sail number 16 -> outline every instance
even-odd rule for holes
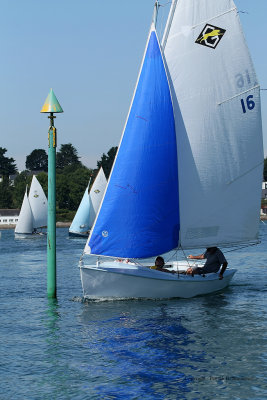
[[[249,95],[246,99],[246,105],[243,99],[241,99],[241,104],[243,112],[244,113],[246,113],[247,109],[249,110],[253,110],[255,106],[255,102],[251,99],[253,99],[253,95]]]

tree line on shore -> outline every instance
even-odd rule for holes
[[[90,178],[90,186],[91,186],[101,166],[107,178],[110,173],[117,150],[117,147],[113,147],[105,154],[103,153],[99,161],[97,161],[97,169],[92,169],[88,168],[81,163],[80,158],[77,151],[73,145],[69,144],[62,144],[56,156],[56,196],[57,218],[62,221],[72,219],[79,205]],[[29,187],[34,173],[37,177],[47,196],[48,184],[47,174],[48,168],[48,156],[45,150],[41,149],[35,149],[26,157],[25,170],[19,173],[18,172],[15,160],[6,156],[7,149],[0,147],[0,208],[5,209],[20,208],[27,184]]]
[[[90,186],[92,185],[101,165],[108,180],[115,156],[117,151],[117,147],[112,147],[106,154],[102,154],[101,158],[97,163],[97,169],[92,169],[88,168],[81,163],[80,158],[77,151],[73,145],[69,144],[62,144],[56,156],[56,190],[57,216],[64,220],[72,219],[79,205],[85,189],[91,176]],[[38,179],[44,190],[47,196],[48,183],[47,180],[48,160],[48,156],[45,150],[41,149],[35,149],[26,157],[25,170],[18,174],[17,166],[14,159],[6,156],[7,149],[0,147],[0,208],[6,209],[9,208],[20,208],[25,191],[26,185],[30,185],[33,173],[38,175]],[[267,158],[264,158],[263,181],[267,182]],[[10,179],[12,175],[16,175],[14,179]]]

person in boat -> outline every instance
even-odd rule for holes
[[[163,257],[159,256],[155,259],[155,265],[150,267],[150,269],[154,269],[159,271],[171,273],[175,273],[175,271],[171,271],[165,268],[164,269],[165,262]]]
[[[223,279],[223,275],[227,267],[228,263],[224,255],[220,249],[216,247],[209,247],[208,249],[207,247],[205,253],[196,256],[190,255],[187,257],[190,259],[206,259],[206,261],[204,265],[204,267],[191,267],[187,269],[186,274],[194,276],[194,274],[198,274],[200,275],[208,273],[216,273],[220,270],[221,264],[222,266],[219,276],[219,280]]]

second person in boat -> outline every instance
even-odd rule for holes
[[[164,269],[165,263],[164,258],[160,256],[158,256],[155,260],[155,265],[150,267],[150,269],[154,269],[159,271],[171,273],[175,273],[175,271],[171,271],[165,268]]]
[[[190,255],[187,257],[190,259],[206,259],[206,261],[204,265],[204,267],[196,267],[198,266],[191,267],[187,269],[186,274],[194,276],[194,274],[198,274],[200,275],[208,273],[216,273],[220,270],[221,264],[222,266],[219,276],[219,280],[223,279],[223,275],[225,270],[226,270],[228,263],[224,255],[220,249],[216,247],[210,247],[206,249],[205,253],[196,256]]]

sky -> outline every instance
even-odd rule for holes
[[[34,149],[47,149],[47,134],[49,123],[47,115],[39,113],[51,87],[65,112],[58,114],[55,123],[58,135],[58,151],[61,144],[71,143],[77,150],[82,162],[88,167],[95,168],[97,160],[112,147],[118,145],[128,112],[145,46],[153,12],[154,0],[56,0],[22,0],[0,0],[1,5],[0,26],[1,72],[0,77],[0,108],[1,112],[0,145],[8,150],[6,156],[14,158],[19,170],[24,170],[26,158]],[[267,59],[266,30],[267,0],[235,0],[238,9],[245,36],[262,89],[267,89]],[[262,90],[262,114],[265,156],[267,156],[267,90]],[[157,29],[161,37],[170,6],[167,0],[162,0],[159,15]]]

